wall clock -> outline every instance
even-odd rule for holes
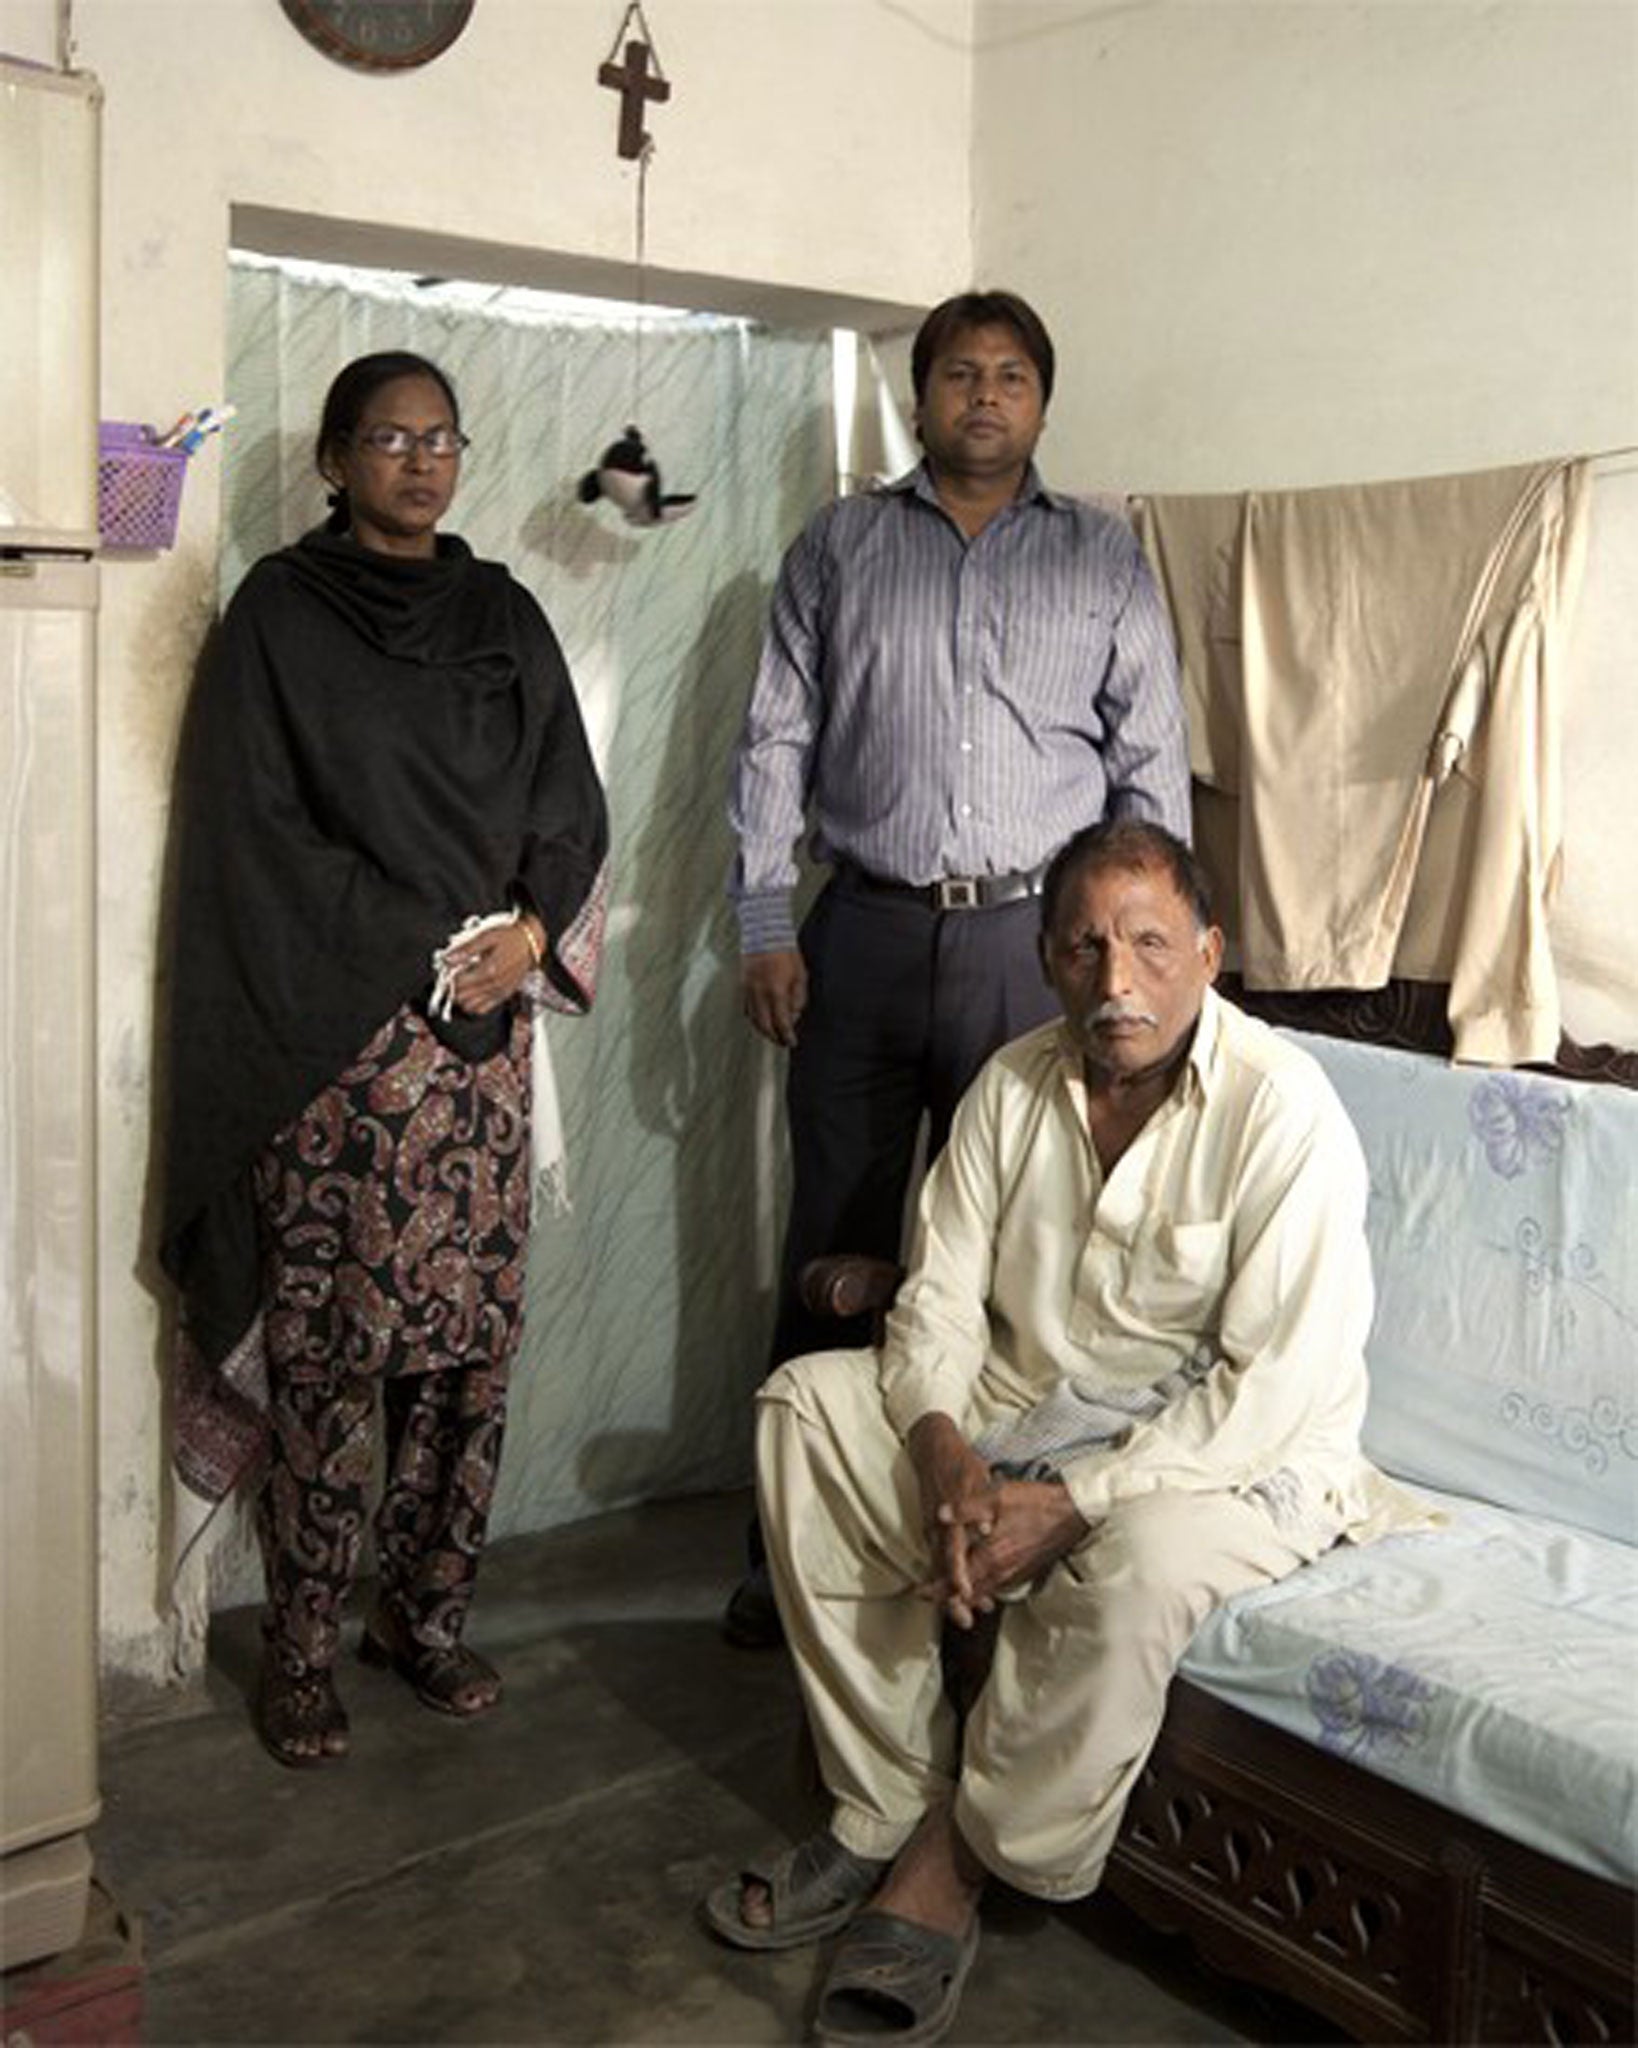
[[[474,0],[279,0],[285,15],[313,46],[340,63],[366,71],[409,70],[439,56],[461,34],[472,12]]]

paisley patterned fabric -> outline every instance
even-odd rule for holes
[[[381,1602],[419,1643],[446,1649],[458,1642],[471,1599],[495,1490],[506,1412],[505,1369],[477,1369],[401,1376],[380,1387],[386,1434],[386,1484],[374,1522]],[[344,1606],[358,1569],[373,1471],[377,1382],[349,1374],[336,1386],[294,1380],[275,1387],[270,1465],[256,1508],[269,1592],[268,1643],[283,1669],[296,1679],[333,1665]]]
[[[529,1213],[529,1032],[522,1014],[514,1018],[508,1050],[471,1065],[445,1046],[416,1012],[403,1007],[371,1039],[355,1061],[273,1140],[254,1173],[257,1206],[265,1236],[263,1327],[270,1380],[325,1384],[342,1372],[369,1377],[507,1364],[515,1347],[523,1304]]]
[[[404,1007],[375,1034],[355,1061],[275,1138],[255,1169],[257,1207],[264,1234],[263,1338],[268,1382],[267,1468],[256,1516],[270,1590],[269,1645],[292,1676],[329,1666],[335,1654],[343,1605],[356,1575],[369,1515],[378,1388],[385,1421],[387,1480],[374,1525],[382,1597],[418,1641],[445,1648],[459,1640],[485,1537],[503,1440],[508,1372],[520,1329],[529,1220],[529,1029],[520,1014],[505,1052],[472,1064],[444,1045],[416,1012]]]

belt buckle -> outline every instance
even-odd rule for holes
[[[935,883],[937,906],[942,911],[980,908],[980,886],[976,877],[950,877]]]

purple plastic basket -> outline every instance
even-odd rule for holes
[[[104,421],[99,425],[98,514],[101,543],[108,548],[167,549],[175,543],[183,483],[189,457],[180,449],[154,446],[149,428],[135,423]]]

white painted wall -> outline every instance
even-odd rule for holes
[[[1062,379],[1043,459],[1061,482],[1165,491],[1291,486],[1439,472],[1638,443],[1638,7],[1626,0],[976,0],[974,183],[976,272],[1011,284],[1041,305],[1063,353]]]
[[[480,0],[464,37],[430,68],[397,77],[360,76],[324,59],[297,36],[275,0],[75,0],[76,59],[105,85],[103,412],[113,418],[164,420],[222,391],[228,215],[235,206],[390,226],[420,235],[624,265],[632,251],[634,168],[615,157],[616,96],[595,83],[624,11],[618,0]],[[661,0],[647,12],[675,97],[648,117],[658,148],[649,182],[648,259],[656,269],[717,278],[726,297],[770,285],[869,301],[930,302],[967,274],[968,0],[920,0],[908,9],[855,0]],[[163,1527],[161,1380],[149,1206],[149,1079],[158,884],[179,704],[214,600],[218,452],[209,450],[189,478],[180,543],[169,555],[106,565],[98,685],[102,1660],[109,1673],[162,1677],[171,1649],[158,1605]],[[56,58],[56,10],[45,0],[0,0],[0,49],[48,63]]]

